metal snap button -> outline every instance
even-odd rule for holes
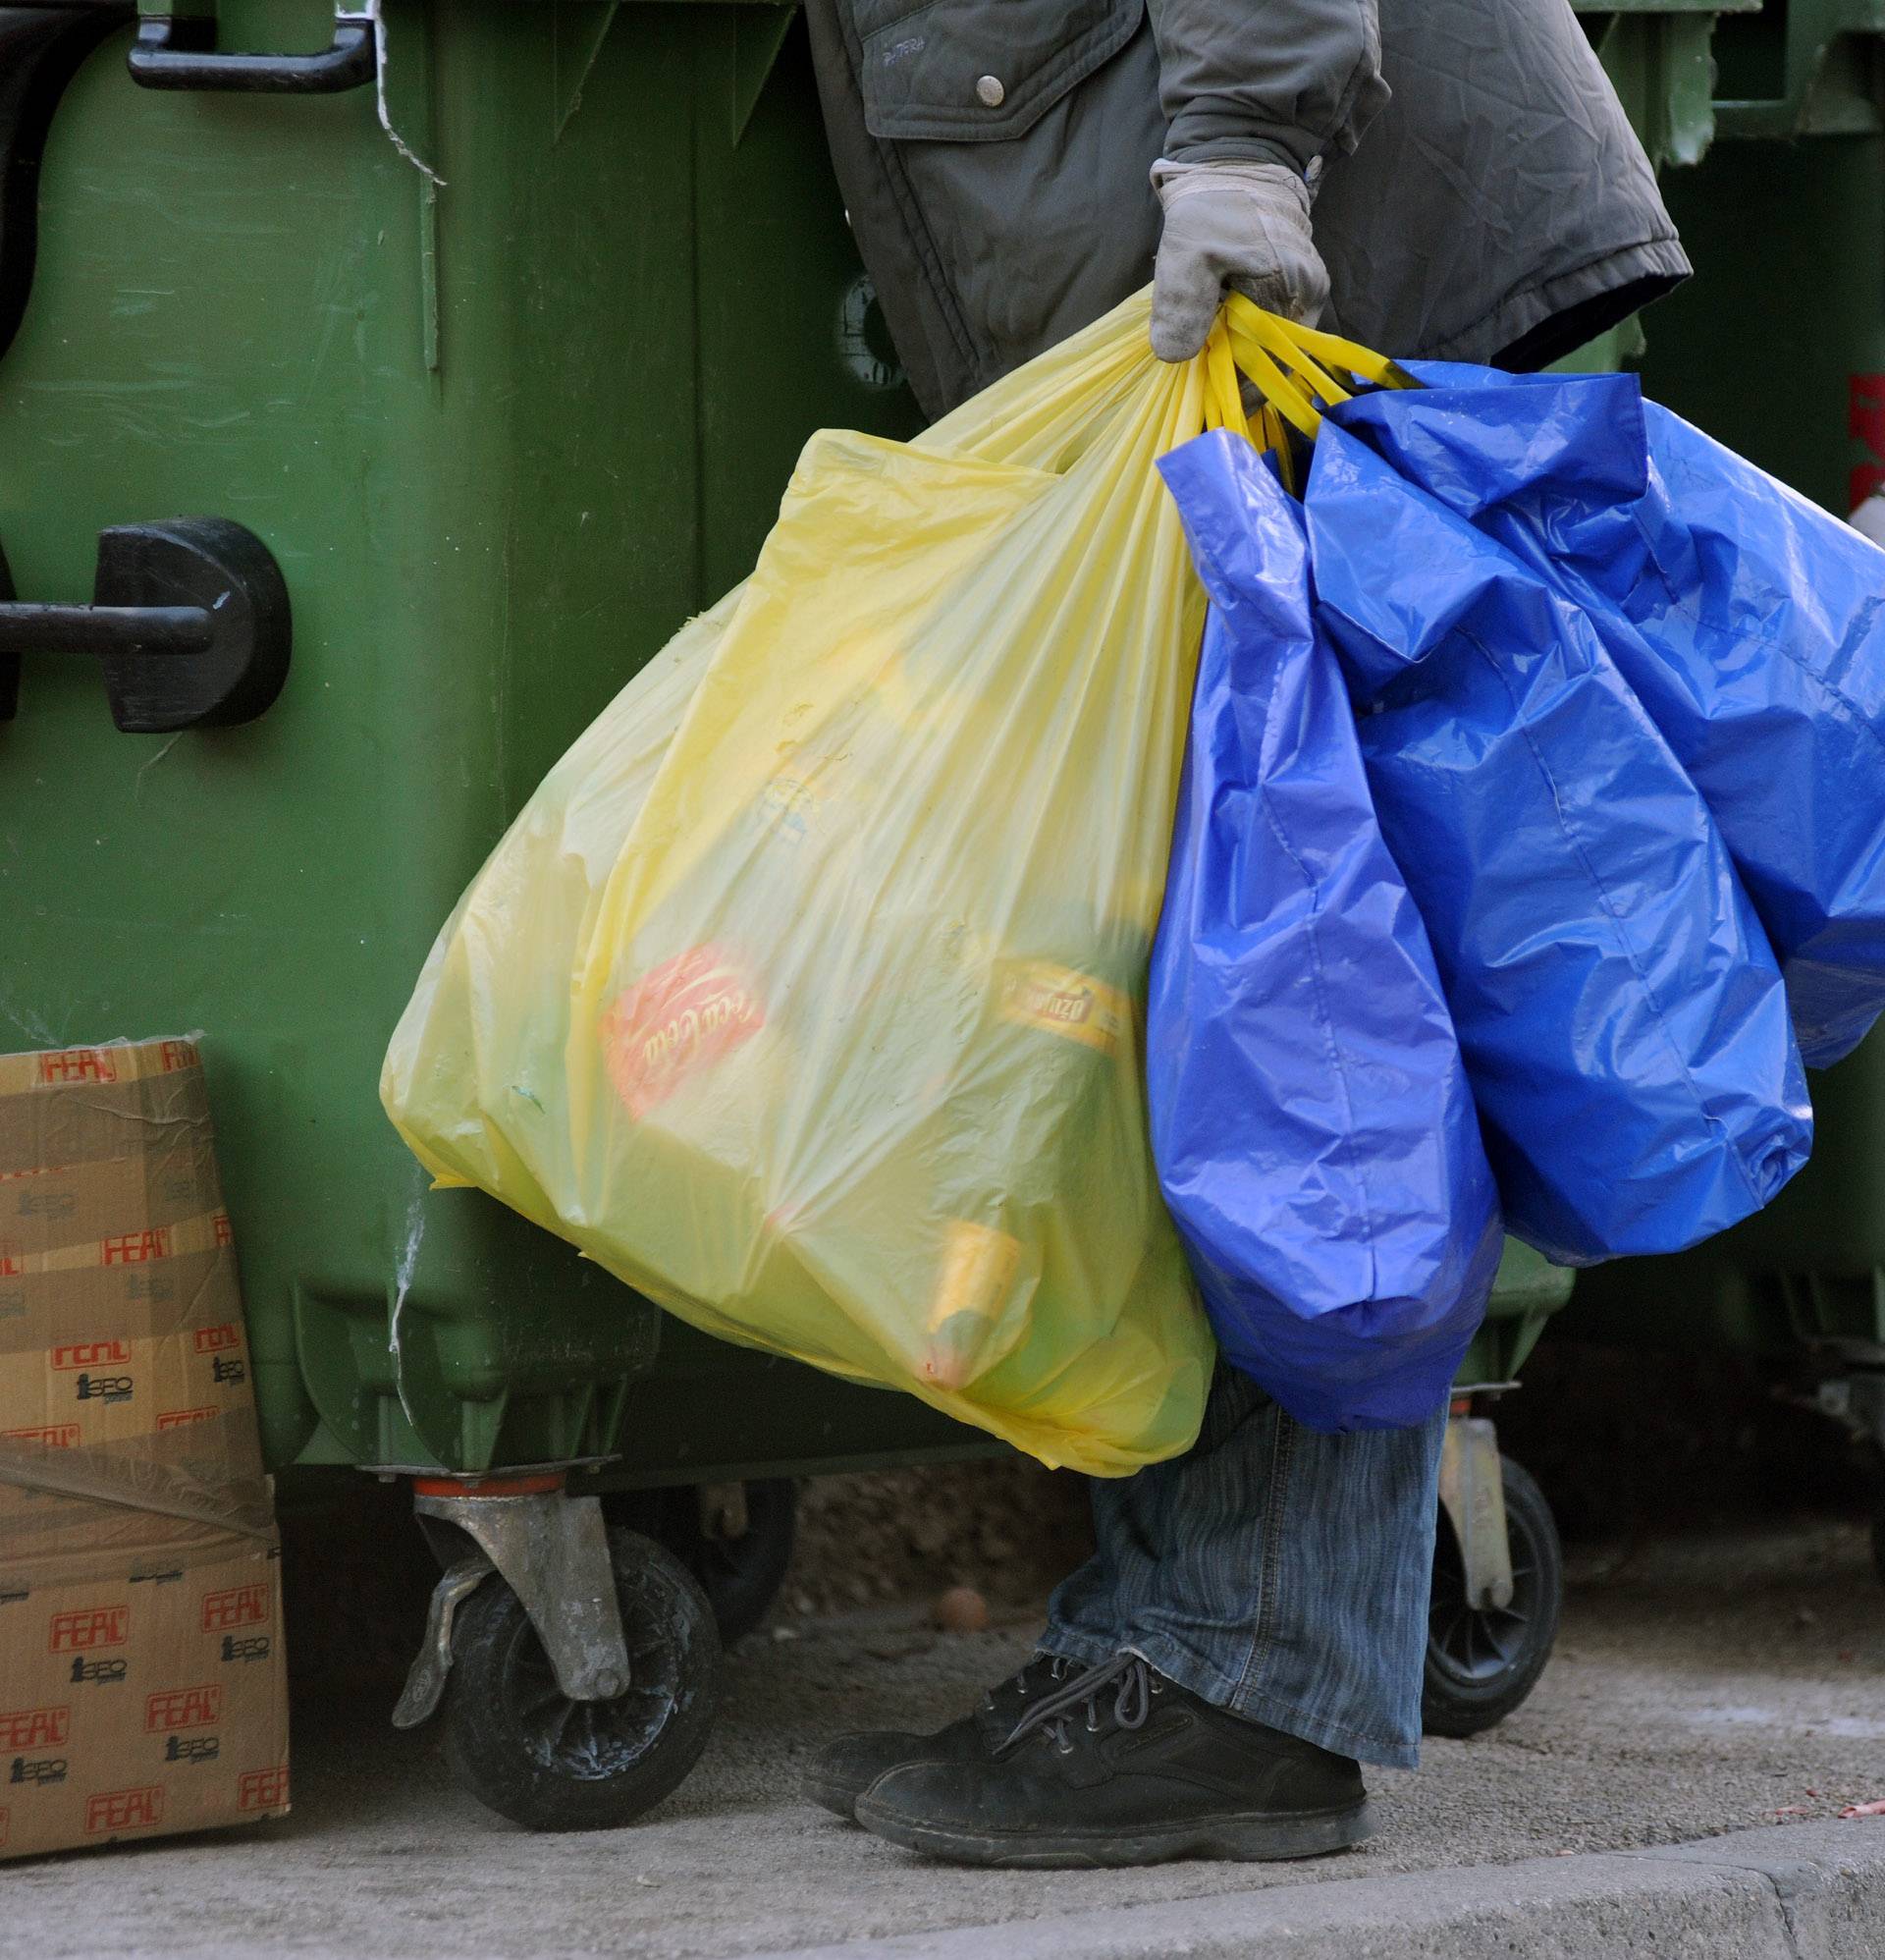
[[[984,105],[991,108],[1000,107],[1005,98],[1005,89],[1001,81],[994,75],[984,75],[976,81],[975,89],[978,100]]]

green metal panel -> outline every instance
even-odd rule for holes
[[[1881,129],[1878,37],[1885,32],[1885,0],[1578,0],[1577,9],[1653,162],[1689,164],[1697,162],[1713,138],[1871,134]]]
[[[436,190],[378,133],[370,91],[313,100],[144,92],[127,79],[121,39],[94,56],[58,110],[44,163],[38,278],[23,331],[0,364],[0,535],[23,597],[86,597],[97,530],[118,521],[206,511],[254,528],[280,559],[295,603],[295,664],[283,699],[252,727],[162,739],[116,734],[94,670],[29,658],[18,721],[0,728],[0,1031],[14,1048],[202,1027],[248,1303],[271,1461],[521,1461],[619,1447],[644,1464],[931,1447],[959,1434],[923,1410],[669,1331],[662,1373],[631,1393],[661,1333],[653,1310],[555,1241],[472,1193],[431,1197],[377,1108],[378,1061],[433,933],[489,845],[566,744],[674,628],[749,567],[804,435],[824,420],[904,434],[916,413],[886,362],[823,150],[803,44],[775,12],[715,7],[485,4],[391,7],[391,112],[447,182]],[[292,50],[325,40],[328,10],[275,1],[222,9],[223,44]]]
[[[1885,5],[1879,0],[1769,0],[1755,16],[1724,23],[1717,38],[1716,113],[1722,136],[1736,138],[1869,135],[1885,129],[1881,108],[1878,36],[1885,31]]]
[[[1461,1385],[1503,1385],[1514,1381],[1551,1318],[1569,1302],[1577,1276],[1572,1270],[1552,1266],[1542,1255],[1516,1240],[1507,1239],[1497,1277],[1491,1306],[1457,1373]]]
[[[1664,5],[1580,8],[1586,29],[1653,165],[1697,163],[1714,136],[1712,44],[1718,15],[1754,9],[1759,0],[1736,0],[1736,4],[1690,7]]]
[[[1819,136],[1800,142],[1720,142],[1697,171],[1670,174],[1663,186],[1696,270],[1693,281],[1656,306],[1643,382],[1649,393],[1842,517],[1852,508],[1855,471],[1882,460],[1866,446],[1854,413],[1867,378],[1885,371],[1885,138]]]

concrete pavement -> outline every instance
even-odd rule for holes
[[[0,1868],[0,1952],[49,1960],[83,1955],[385,1955],[394,1960],[609,1953],[639,1960],[721,1960],[788,1953],[903,1960],[1205,1960],[1260,1952],[1267,1957],[1684,1954],[1856,1960],[1885,1951],[1885,1819],[1839,1822],[1840,1807],[1885,1796],[1885,1606],[1858,1527],[1824,1523],[1670,1541],[1578,1561],[1559,1654],[1531,1702],[1496,1731],[1468,1743],[1432,1741],[1421,1772],[1373,1777],[1386,1829],[1365,1850],[1307,1865],[1239,1868],[1185,1863],[1143,1872],[1064,1875],[955,1872],[925,1863],[794,1801],[796,1769],[822,1737],[842,1724],[940,1722],[1027,1651],[1025,1627],[938,1638],[908,1609],[863,1613],[750,1642],[730,1662],[727,1714],[703,1764],[680,1793],[634,1829],[583,1837],[534,1838],[491,1817],[452,1785],[432,1736],[385,1730],[386,1689],[299,1711],[294,1816],[276,1827]]]
[[[1850,1828],[1813,1824],[1735,1833],[1686,1845],[1616,1854],[1598,1853],[1176,1900],[1110,1913],[1086,1913],[793,1951],[793,1960],[1507,1960],[1516,1951],[1531,1960],[1577,1960],[1593,1955],[1733,1956],[1733,1960],[1866,1960],[1885,1951],[1885,1823]]]

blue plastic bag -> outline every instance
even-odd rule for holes
[[[1317,444],[1305,505],[1319,619],[1345,666],[1381,828],[1427,924],[1472,1081],[1510,1230],[1562,1264],[1681,1249],[1763,1207],[1807,1157],[1811,1116],[1776,963],[1702,800],[1598,640],[1589,617],[1498,544],[1419,489],[1344,428],[1325,421]]]
[[[1484,1310],[1502,1243],[1494,1196],[1456,1039],[1423,926],[1377,829],[1339,671],[1312,626],[1302,515],[1246,440],[1220,432],[1196,439],[1161,460],[1212,604],[1201,656],[1166,897],[1152,962],[1147,1062],[1152,1136],[1162,1191],[1186,1244],[1222,1350],[1301,1422],[1321,1431],[1418,1424],[1441,1401]]]
[[[1336,418],[1417,483],[1537,569],[1589,612],[1611,656],[1707,802],[1782,965],[1802,1052],[1808,1065],[1825,1066],[1850,1051],[1885,1007],[1885,551],[1665,409],[1643,401],[1635,377],[1515,377],[1481,368],[1414,363],[1428,389],[1368,396],[1336,411]]]

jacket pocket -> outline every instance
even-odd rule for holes
[[[930,5],[897,14],[898,0],[859,0],[855,15],[862,50],[860,83],[866,126],[876,138],[893,140],[1003,141],[1024,135],[1055,102],[1126,45],[1143,20],[1145,0],[932,0]]]

